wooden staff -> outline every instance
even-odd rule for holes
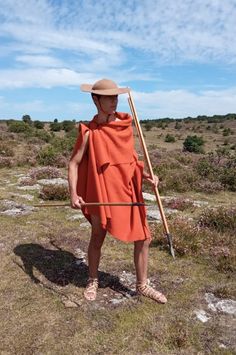
[[[88,206],[133,206],[131,207],[138,206],[143,206],[146,204],[142,203],[136,202],[135,203],[117,202],[110,202],[112,203],[107,202],[103,203],[95,202],[91,202],[89,203],[83,203],[79,204],[83,207]],[[53,203],[51,204],[36,204],[32,206],[35,207],[63,207],[72,206],[68,203],[59,203],[53,204]]]
[[[140,124],[138,118],[137,114],[132,97],[130,90],[128,100],[132,115],[135,122],[136,127],[140,141],[148,167],[149,173],[152,179],[154,179],[154,175],[151,163],[149,156],[144,139]],[[157,186],[154,190],[162,221],[164,226],[165,232],[170,250],[171,255],[175,258],[175,254],[172,242],[172,238],[171,234],[170,234],[163,208]]]

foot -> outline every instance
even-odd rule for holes
[[[146,282],[138,282],[136,285],[136,290],[139,295],[142,295],[151,299],[159,303],[165,304],[167,302],[167,298],[160,292],[149,286],[149,282],[148,281]]]
[[[98,286],[98,279],[96,278],[89,278],[86,288],[84,292],[84,296],[86,300],[90,301],[94,301],[96,299]]]

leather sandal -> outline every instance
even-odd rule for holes
[[[159,303],[165,304],[167,301],[167,299],[164,294],[156,290],[149,285],[149,281],[145,281],[147,282],[137,282],[136,287],[136,291],[138,295],[142,295],[151,299]]]
[[[98,286],[98,279],[96,278],[89,278],[88,281],[87,285],[84,292],[84,296],[86,300],[90,301],[94,301],[96,299]]]

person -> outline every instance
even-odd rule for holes
[[[136,273],[136,289],[137,293],[164,304],[168,301],[165,296],[150,286],[147,276],[148,260],[148,250],[151,239],[151,234],[147,222],[145,206],[111,206],[97,205],[82,206],[86,202],[97,202],[101,203],[110,202],[124,202],[128,203],[143,202],[142,189],[142,182],[144,178],[156,187],[159,181],[157,176],[152,180],[148,173],[144,171],[144,164],[140,161],[134,147],[132,124],[132,116],[126,113],[117,112],[118,95],[129,92],[129,88],[119,88],[113,80],[103,79],[92,85],[88,84],[81,85],[81,90],[91,93],[93,101],[97,109],[97,113],[91,121],[87,124],[80,123],[79,132],[69,164],[68,171],[69,188],[72,208],[80,209],[91,224],[91,236],[88,249],[88,260],[89,276],[87,285],[84,292],[84,297],[91,302],[96,299],[98,287],[98,270],[101,254],[101,250],[107,231],[112,236],[122,241],[134,243],[134,261]]]

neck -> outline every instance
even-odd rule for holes
[[[98,123],[105,123],[115,119],[115,112],[114,112],[111,114],[106,113],[101,111],[98,111],[97,119],[96,119]]]

